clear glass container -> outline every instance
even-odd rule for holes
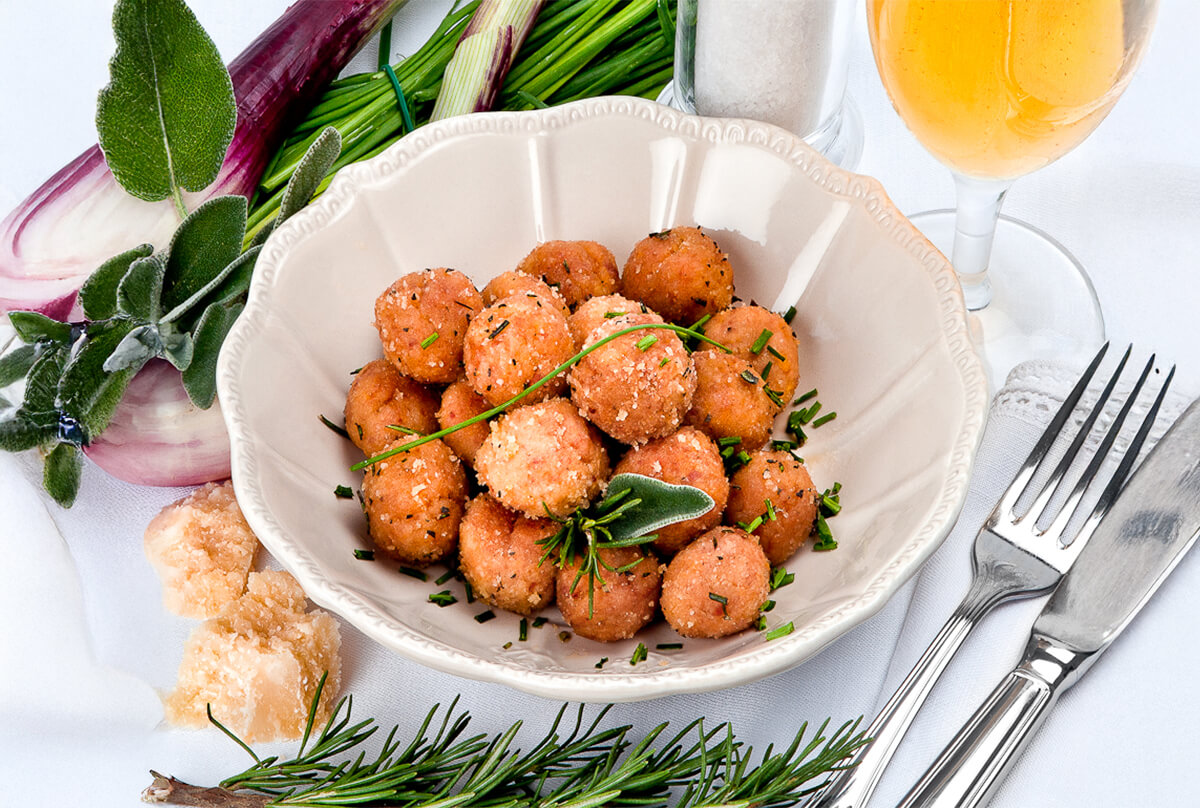
[[[750,118],[774,124],[794,132],[842,167],[854,168],[862,152],[862,121],[846,94],[851,38],[855,16],[855,0],[678,0],[673,106],[705,116]]]

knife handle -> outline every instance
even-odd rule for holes
[[[901,803],[900,808],[971,808],[985,803],[1038,729],[1060,694],[1076,680],[1090,654],[1076,652],[1034,635],[1020,665],[1009,673],[959,732]]]

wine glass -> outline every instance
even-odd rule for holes
[[[1036,228],[999,213],[1004,196],[1015,179],[1055,161],[1085,139],[1105,117],[1129,81],[1145,49],[1157,9],[1157,0],[867,0],[868,26],[879,74],[896,110],[919,141],[955,175],[957,208],[914,215],[911,220],[951,259],[959,278],[994,391],[1018,362],[1032,358],[1073,360],[1092,355],[1104,338],[1104,323],[1096,294],[1083,268],[1057,241]]]

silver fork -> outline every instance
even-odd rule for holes
[[[1043,593],[1058,583],[1111,505],[1148,434],[1174,373],[1169,374],[1110,481],[1072,541],[1064,534],[1091,482],[1097,477],[1104,460],[1153,367],[1156,358],[1152,355],[1081,477],[1045,531],[1036,526],[1047,515],[1047,508],[1113,391],[1132,351],[1129,347],[1073,440],[1028,509],[1017,513],[1017,505],[1055,444],[1109,347],[1104,345],[1080,378],[981,528],[973,548],[973,578],[968,592],[935,639],[865,733],[871,739],[824,788],[814,794],[806,808],[863,808],[870,799],[884,770],[932,688],[969,633],[990,610],[1003,601]]]

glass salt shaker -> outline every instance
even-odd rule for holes
[[[706,116],[750,118],[774,124],[797,134],[832,161],[850,170],[856,166],[862,152],[862,122],[846,91],[856,0],[678,0],[673,94],[668,100],[676,108]]]

